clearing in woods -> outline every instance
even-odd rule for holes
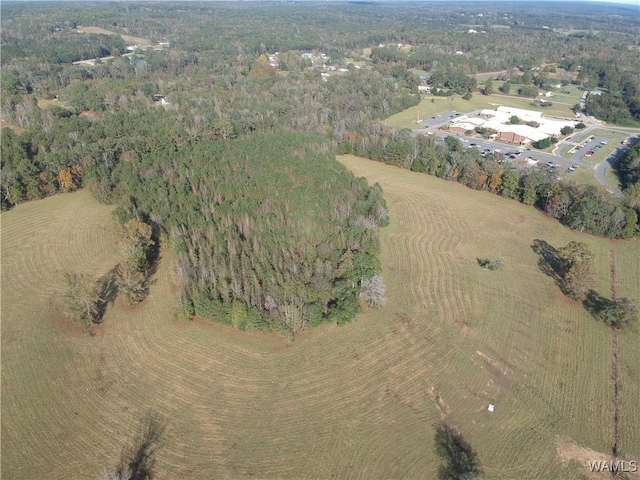
[[[149,45],[152,43],[147,39],[143,38],[119,33],[104,29],[103,28],[90,26],[86,27],[82,27],[78,26],[76,32],[82,34],[96,34],[113,35],[117,35],[121,36],[124,41],[130,43],[135,44],[140,46],[145,45]]]
[[[133,310],[117,300],[91,338],[61,316],[58,306],[64,271],[79,271],[101,275],[120,259],[109,208],[98,204],[84,191],[24,204],[2,215],[2,478],[90,478],[117,465],[122,453],[130,455],[146,419],[154,417],[161,426],[153,473],[155,478],[436,478],[439,461],[434,452],[434,425],[442,418],[454,424],[477,451],[488,478],[539,479],[579,479],[586,469],[578,452],[610,453],[612,435],[611,330],[592,319],[580,306],[565,299],[552,280],[540,271],[531,244],[539,238],[558,248],[573,240],[586,241],[598,258],[599,292],[610,292],[610,241],[572,232],[527,206],[441,180],[346,155],[340,160],[357,174],[383,185],[393,223],[381,231],[383,273],[388,286],[388,305],[381,310],[368,310],[347,326],[324,325],[302,334],[290,347],[277,335],[245,333],[207,322],[177,323],[173,317],[175,305],[170,252],[164,249],[149,298]],[[640,389],[638,331],[623,332],[620,451],[629,458],[640,457],[637,400]],[[618,295],[637,295],[639,241],[616,242]],[[507,266],[492,272],[478,267],[476,257],[500,258]],[[487,412],[488,403],[496,404],[495,413]]]

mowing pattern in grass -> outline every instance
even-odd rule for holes
[[[555,463],[557,438],[562,434],[580,446],[607,453],[610,445],[610,330],[589,317],[580,306],[566,300],[552,281],[539,270],[531,245],[537,237],[559,247],[575,239],[587,242],[608,274],[609,242],[572,232],[523,205],[434,178],[351,157],[341,160],[357,174],[383,184],[393,223],[381,232],[383,273],[389,288],[389,304],[383,309],[366,311],[354,323],[341,327],[327,324],[303,334],[288,348],[280,336],[248,334],[205,322],[175,323],[170,254],[164,250],[149,298],[133,310],[117,300],[92,339],[57,316],[52,299],[59,293],[61,273],[66,267],[97,273],[105,272],[118,260],[107,208],[97,205],[83,192],[25,204],[3,215],[2,353],[3,478],[87,478],[116,465],[123,449],[129,447],[149,414],[159,414],[164,427],[155,459],[155,478],[435,478],[438,462],[433,446],[435,423],[443,417],[455,425],[478,452],[488,478],[580,478],[576,463]],[[478,268],[476,257],[504,259],[505,268],[493,272]],[[637,456],[637,432],[628,432],[621,430],[623,449]],[[620,285],[637,281],[639,271],[620,269]],[[637,368],[628,356],[632,386],[623,393],[638,391]],[[606,274],[597,287],[609,292],[610,280]],[[619,259],[631,253],[637,242],[619,253]],[[630,403],[623,413],[636,420]],[[494,413],[486,412],[489,401],[497,406]]]

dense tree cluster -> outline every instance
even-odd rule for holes
[[[587,105],[587,113],[608,122],[624,125],[637,125],[640,120],[640,89],[638,85],[637,73],[625,72],[621,70],[616,61],[612,59],[608,60],[600,58],[580,58],[579,65],[569,64],[566,68],[579,70],[578,79],[588,90],[598,87],[604,89],[596,94],[589,94]]]
[[[130,203],[124,209],[147,212],[150,218],[169,231],[177,253],[176,280],[182,295],[182,305],[185,310],[203,317],[234,319],[239,328],[258,327],[264,322],[293,333],[326,319],[343,321],[351,318],[359,308],[358,296],[361,285],[378,274],[377,247],[377,227],[389,223],[380,186],[368,187],[364,179],[356,179],[332,157],[324,141],[293,134],[273,135],[253,135],[240,141],[202,141],[194,146],[186,146],[167,156],[151,154],[120,164],[117,170],[118,182]]]
[[[130,304],[134,305],[143,300],[147,293],[148,287],[148,273],[152,260],[156,253],[154,235],[152,226],[136,217],[133,217],[121,224],[120,242],[125,259],[123,263],[119,264],[116,270],[117,276],[117,285],[120,293],[124,294]]]
[[[624,155],[621,160],[617,170],[625,193],[635,205],[640,204],[640,142],[638,142],[629,149]]]

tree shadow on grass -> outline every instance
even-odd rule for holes
[[[150,480],[153,476],[153,471],[155,463],[155,452],[166,426],[166,422],[157,415],[147,415],[141,424],[141,428],[132,445],[128,448],[123,449],[119,467],[115,474],[120,476],[115,478],[127,478],[130,480]]]
[[[590,290],[583,302],[585,308],[595,319],[603,322],[614,329],[624,328],[629,326],[637,321],[637,308],[634,302],[628,298],[610,299],[603,296],[594,290]]]
[[[615,302],[601,295],[595,290],[590,290],[587,295],[583,303],[586,310],[596,319],[601,320],[602,314],[612,307],[616,306]]]
[[[436,428],[435,440],[436,452],[446,464],[439,466],[438,473],[438,480],[465,480],[480,479],[482,474],[477,454],[469,444],[456,429],[442,421]]]
[[[101,323],[102,320],[106,312],[108,306],[113,304],[118,294],[118,289],[116,280],[117,276],[117,265],[99,279],[98,293],[97,312],[95,318],[93,319],[93,323]]]
[[[554,279],[557,286],[563,289],[563,281],[561,275],[561,264],[557,249],[544,240],[535,239],[531,247],[534,252],[539,256],[538,263],[539,269],[548,276]]]

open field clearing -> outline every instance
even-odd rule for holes
[[[573,240],[585,241],[597,256],[598,292],[610,295],[612,248],[617,267],[616,282],[619,295],[637,295],[639,241],[612,242],[570,231],[529,207],[424,175],[345,155],[340,160],[357,174],[383,185],[393,223],[381,231],[383,272],[390,295],[385,309],[368,310],[347,326],[324,325],[299,336],[290,347],[277,335],[243,333],[201,321],[181,325],[172,318],[175,305],[170,252],[163,250],[149,298],[133,310],[117,300],[91,338],[62,317],[57,306],[64,271],[105,274],[119,259],[109,208],[96,203],[86,191],[24,204],[2,215],[2,478],[93,479],[100,471],[115,468],[122,452],[128,455],[146,419],[153,419],[161,431],[155,455],[154,478],[435,478],[439,461],[434,452],[434,424],[443,418],[455,425],[478,452],[488,479],[578,479],[585,470],[575,459],[586,449],[608,456],[612,438],[611,331],[563,296],[552,280],[537,267],[538,255],[530,248],[536,238],[558,248]],[[640,457],[637,399],[640,394],[639,335],[637,330],[622,334],[624,370],[620,443],[623,454]],[[476,257],[500,258],[507,266],[492,272],[478,267]],[[497,405],[494,413],[486,412],[489,402]]]
[[[356,173],[382,185],[395,221],[383,234],[394,251],[387,251],[383,264],[391,267],[384,273],[390,286],[390,308],[395,298],[402,299],[408,316],[421,321],[434,337],[436,350],[442,349],[437,358],[446,358],[448,376],[434,368],[424,376],[439,387],[441,392],[450,387],[458,408],[450,407],[450,412],[473,445],[477,445],[489,478],[551,478],[554,474],[567,479],[577,472],[564,472],[521,470],[490,471],[489,465],[535,465],[535,458],[553,458],[552,453],[545,450],[555,435],[569,435],[577,445],[601,452],[610,453],[611,416],[611,332],[591,318],[579,305],[564,298],[551,280],[536,269],[537,259],[530,246],[537,237],[558,248],[573,239],[585,241],[597,255],[599,276],[596,289],[610,296],[610,242],[572,232],[531,209],[487,194],[450,188],[439,180],[352,157],[342,157],[342,161]],[[628,438],[624,454],[639,456],[635,428],[638,412],[624,403],[637,400],[640,368],[634,347],[623,353],[626,371],[635,376],[623,401],[623,408],[630,421],[622,421],[621,438]],[[637,285],[640,277],[639,241],[613,243],[618,265],[618,283],[627,285],[626,295],[634,295],[639,302]],[[506,262],[505,270],[486,272],[475,265],[475,257],[499,258]],[[477,359],[475,352],[482,352],[494,362],[483,365],[487,370],[470,374]],[[499,398],[495,416],[488,416],[478,404],[489,398]],[[449,306],[431,318],[420,311],[421,302],[427,309]],[[422,225],[423,232],[409,241],[404,240],[415,224]],[[624,344],[638,341],[638,329],[623,334]],[[455,361],[452,350],[468,350]],[[495,431],[506,432],[502,438],[495,437]],[[446,297],[459,299],[452,305]],[[424,271],[418,265],[432,265]],[[480,379],[488,382],[482,389]],[[437,285],[449,285],[450,291]]]
[[[87,27],[83,27],[77,26],[77,33],[92,34],[117,35],[121,36],[124,41],[132,44],[141,45],[150,45],[151,41],[147,39],[140,37],[132,36],[115,32],[98,27],[89,26]]]
[[[38,107],[42,110],[48,109],[52,107],[57,107],[69,110],[73,110],[69,106],[62,102],[57,98],[52,99],[37,99]]]

